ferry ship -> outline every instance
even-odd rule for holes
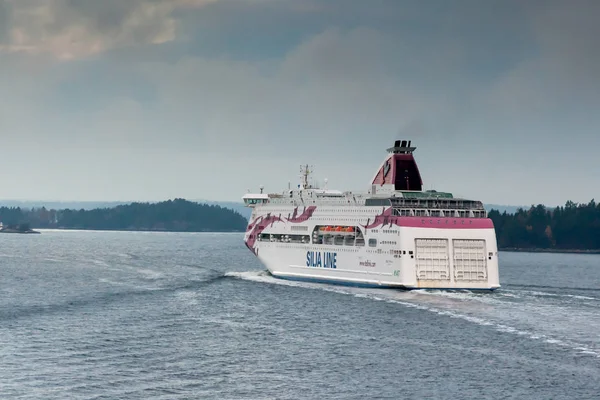
[[[370,187],[362,193],[318,188],[309,183],[310,170],[307,165],[301,168],[301,184],[280,193],[264,193],[262,186],[259,193],[248,193],[243,196],[244,205],[253,209],[244,239],[246,245],[276,278],[382,288],[421,289],[444,289],[493,290],[499,288],[498,251],[494,226],[481,201],[453,197],[451,193],[423,189],[423,183],[415,158],[411,141],[397,139],[373,177]]]

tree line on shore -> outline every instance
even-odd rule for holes
[[[593,200],[586,204],[579,204],[569,201],[564,205],[551,209],[541,205],[533,206],[529,209],[519,209],[514,214],[502,213],[493,209],[488,214],[494,223],[498,242],[498,247],[502,249],[544,249],[567,250],[600,250],[600,205]]]
[[[245,231],[248,222],[246,218],[233,210],[215,205],[210,205],[192,202],[182,199],[177,199],[156,203],[135,203],[108,208],[99,208],[91,210],[78,210],[68,209],[60,210],[41,208],[0,207],[0,220],[6,226],[19,224],[36,229],[54,229],[133,230],[193,232],[210,231]],[[551,209],[542,205],[532,206],[528,209],[519,209],[514,213],[500,212],[494,209],[490,210],[489,216],[494,222],[499,248],[508,249],[600,250],[600,205],[593,200],[586,204],[577,204],[569,200],[565,205]]]
[[[157,203],[135,203],[108,208],[100,208],[89,210],[76,210],[68,209],[60,210],[41,208],[23,209],[19,207],[0,207],[0,220],[4,225],[27,224],[33,228],[48,229],[132,230],[194,232],[210,231],[215,232],[238,231],[245,231],[248,221],[240,214],[232,210],[215,205],[200,204],[182,199],[176,199]]]

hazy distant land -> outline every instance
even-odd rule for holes
[[[157,203],[85,202],[45,202],[23,201],[0,201],[0,219],[5,225],[26,223],[35,229],[53,228],[64,229],[116,230],[179,231],[188,232],[219,231],[244,232],[252,211],[240,202],[191,201],[176,199]],[[579,204],[568,201],[564,206],[551,208],[541,205],[528,207],[489,205],[485,206],[495,224],[499,248],[508,251],[530,251],[600,253],[600,206],[593,200],[586,204]]]
[[[18,208],[25,209],[38,209],[43,207],[49,210],[63,210],[67,209],[76,210],[87,210],[111,208],[123,205],[127,205],[135,203],[156,204],[161,202],[155,201],[146,201],[142,202],[138,201],[55,201],[33,200],[0,200],[0,207]],[[201,199],[189,199],[187,200],[194,203],[219,206],[236,212],[249,219],[252,210],[244,205],[243,202],[212,201]]]
[[[140,231],[213,232],[244,232],[247,224],[248,219],[233,210],[216,205],[202,204],[181,199],[176,199],[157,203],[135,203],[118,205],[111,207],[87,209],[58,209],[43,207],[33,207],[29,208],[15,207],[0,207],[0,220],[6,225],[10,225],[27,223],[33,228],[44,229],[120,230]]]
[[[44,207],[49,210],[53,209],[56,210],[70,209],[81,210],[90,210],[98,208],[112,208],[121,205],[125,205],[135,203],[135,201],[45,201],[41,200],[37,201],[25,200],[0,200],[0,206],[11,207],[19,207],[23,209],[40,208]],[[190,199],[190,201],[202,204],[215,205],[233,210],[248,219],[250,218],[252,210],[244,205],[242,202],[224,201],[212,201],[201,199]],[[493,209],[502,212],[506,212],[512,214],[516,212],[521,208],[526,209],[528,206],[501,205],[492,204],[486,204],[485,208],[489,211]],[[157,203],[155,202],[147,202],[150,203]]]
[[[28,223],[23,223],[25,224],[13,224],[5,226],[1,226],[0,229],[0,233],[24,234],[40,234],[40,232],[31,229]]]

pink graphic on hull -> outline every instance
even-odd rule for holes
[[[368,219],[366,225],[360,225],[366,229],[373,229],[379,227],[391,226],[421,228],[454,229],[494,229],[493,221],[488,218],[467,218],[435,217],[404,217],[392,215],[392,207],[383,210],[381,214],[377,215],[372,223]]]
[[[287,219],[288,222],[295,223],[300,223],[305,222],[311,218],[315,211],[317,207],[315,206],[310,206],[306,208],[305,208],[303,212],[300,216],[297,216],[298,211],[298,207],[295,208],[291,217]]]
[[[257,249],[255,249],[255,244],[258,237],[267,227],[272,226],[276,222],[286,222],[281,217],[281,215],[272,217],[270,213],[265,216],[259,216],[252,222],[248,226],[246,230],[248,234],[245,243],[248,248],[256,255],[258,254]],[[303,213],[297,217],[298,207],[295,208],[292,217],[287,219],[288,222],[295,223],[300,223],[305,222],[312,217],[317,207],[315,206],[311,206],[304,209]]]
[[[246,246],[257,256],[257,251],[254,247],[257,238],[268,226],[272,226],[276,222],[284,222],[279,216],[271,216],[270,213],[265,216],[261,216],[255,219],[253,223],[248,226],[247,232],[250,231],[245,242]]]
[[[393,219],[397,218],[392,215],[392,207],[383,210],[381,214],[377,215],[372,223],[369,223],[371,219],[368,219],[366,225],[360,225],[366,229],[371,229],[389,224],[391,225]]]

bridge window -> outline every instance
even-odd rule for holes
[[[268,199],[261,199],[248,198],[244,199],[245,204],[248,205],[264,204],[268,202]]]

